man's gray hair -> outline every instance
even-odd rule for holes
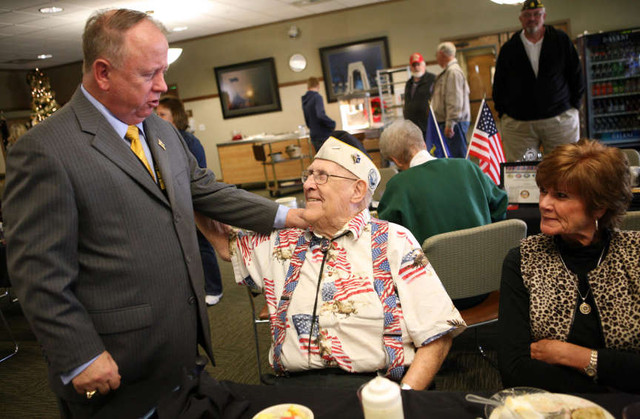
[[[409,120],[397,120],[383,130],[379,141],[380,151],[383,157],[389,161],[391,156],[403,163],[409,163],[416,152],[427,148],[426,147],[422,131],[416,124]]]
[[[147,20],[154,24],[160,31],[166,34],[167,30],[162,24],[143,12],[126,9],[109,9],[98,11],[87,20],[82,38],[83,54],[83,71],[85,74],[90,72],[94,62],[99,58],[103,58],[108,60],[116,67],[121,67],[125,53],[124,36],[125,32],[143,20]]]
[[[441,51],[446,55],[450,57],[455,57],[456,52],[456,48],[454,44],[451,42],[443,42],[438,45],[437,50],[437,51]]]

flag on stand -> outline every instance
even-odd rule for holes
[[[500,135],[497,129],[495,121],[489,107],[483,99],[473,132],[467,156],[471,155],[479,159],[479,165],[483,172],[487,174],[496,184],[500,184],[500,163],[505,162],[505,159]]]
[[[448,158],[451,154],[449,150],[448,145],[444,142],[432,109],[430,105],[429,106],[428,118],[425,139],[427,150],[432,156],[439,158]]]

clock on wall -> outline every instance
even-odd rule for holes
[[[301,54],[297,53],[290,56],[288,64],[290,69],[295,72],[299,72],[303,71],[306,67],[307,65],[307,61],[305,57]]]

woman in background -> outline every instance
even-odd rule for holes
[[[505,259],[501,284],[499,365],[504,387],[525,386],[543,388],[550,391],[588,393],[614,390],[632,392],[640,392],[640,270],[640,232],[616,230],[631,200],[630,175],[627,160],[619,149],[605,146],[594,140],[582,140],[577,143],[560,146],[544,157],[537,170],[536,181],[540,189],[541,234],[524,239],[519,248],[512,249]]]
[[[204,149],[199,140],[191,133],[187,131],[188,125],[188,117],[181,101],[177,98],[168,96],[161,99],[155,113],[163,119],[171,123],[178,129],[189,149],[196,159],[200,167],[205,168],[207,167]],[[198,229],[197,235],[203,266],[205,278],[206,304],[210,306],[217,304],[222,297],[222,285],[221,276],[216,256],[214,250],[211,245]]]

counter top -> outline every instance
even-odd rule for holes
[[[308,137],[305,135],[301,135],[297,132],[287,132],[289,133],[269,134],[263,133],[254,135],[238,140],[219,143],[218,142],[218,146],[223,146],[239,144],[258,143],[273,142],[282,141]]]

